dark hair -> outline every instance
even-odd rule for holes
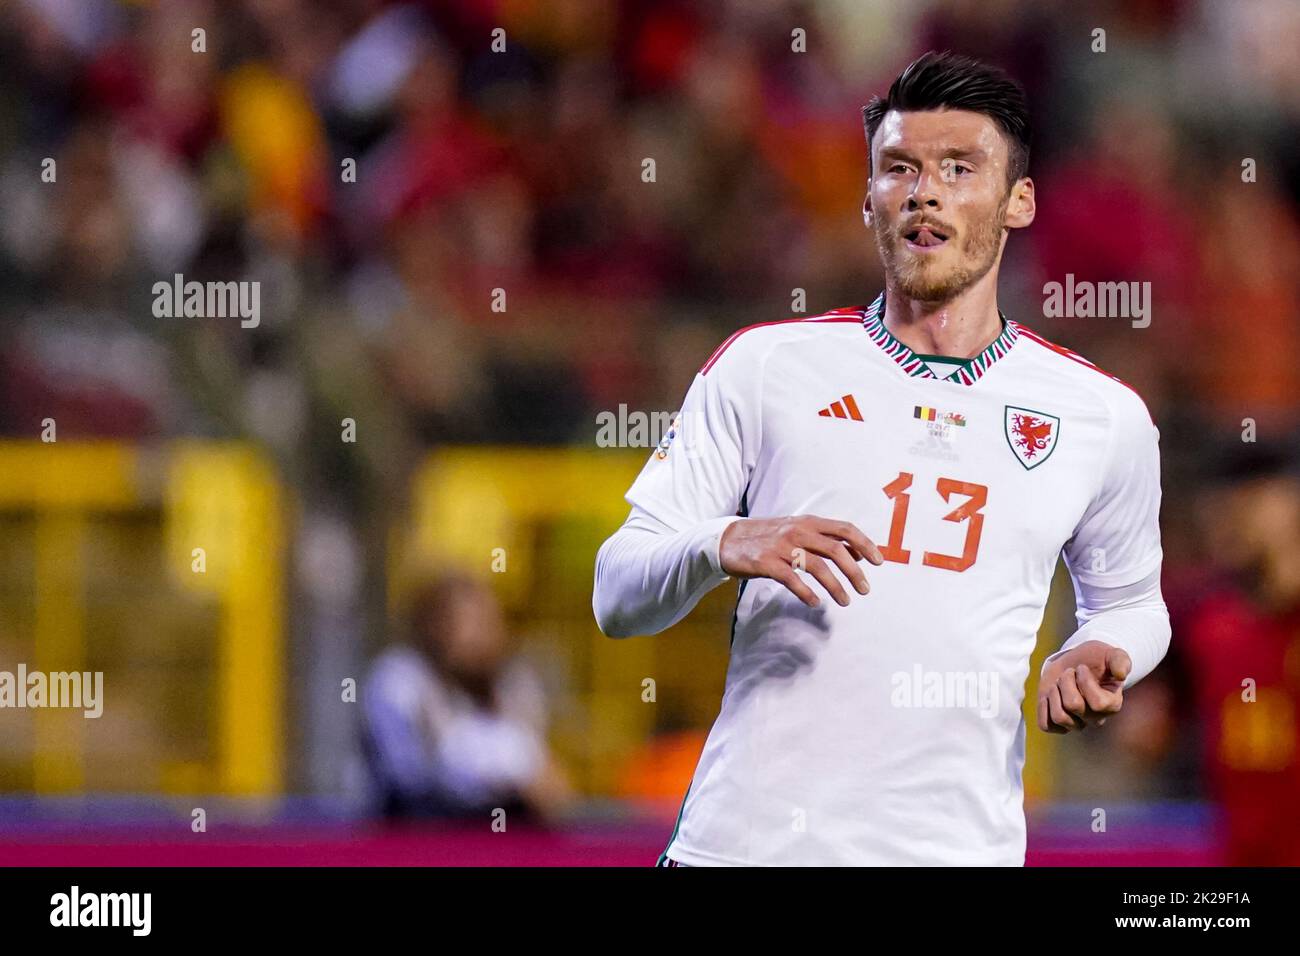
[[[1008,187],[1027,173],[1031,132],[1026,98],[1023,88],[1001,69],[964,56],[931,51],[926,53],[907,66],[894,81],[885,97],[875,96],[862,110],[868,146],[888,111],[921,111],[946,109],[967,110],[988,116],[999,126],[1009,143]]]

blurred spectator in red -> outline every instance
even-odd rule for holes
[[[1210,494],[1207,555],[1229,573],[1224,584],[1209,588],[1188,619],[1178,642],[1194,681],[1194,705],[1205,729],[1203,743],[1210,788],[1225,812],[1228,865],[1300,865],[1300,747],[1300,532],[1300,465],[1294,448],[1243,444],[1220,469],[1223,483]]]

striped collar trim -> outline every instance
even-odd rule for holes
[[[932,371],[925,361],[890,333],[884,324],[885,298],[883,291],[866,311],[863,321],[864,328],[873,341],[911,377],[938,379],[964,385],[973,385],[999,359],[1006,355],[1020,335],[1017,325],[999,311],[1003,324],[1003,331],[993,342],[976,357],[965,360],[965,364],[942,379]]]

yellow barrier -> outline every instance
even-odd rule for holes
[[[77,712],[47,708],[29,712],[32,734],[30,781],[0,765],[0,789],[30,789],[44,794],[108,788],[269,796],[282,791],[284,767],[283,541],[280,488],[271,467],[253,448],[236,443],[186,442],[156,452],[111,442],[32,442],[0,442],[0,512],[31,524],[31,628],[16,611],[8,623],[18,661],[40,671],[106,670],[116,662],[101,646],[107,630],[124,631],[144,647],[147,660],[165,659],[174,646],[212,655],[211,687],[188,670],[163,671],[161,688],[152,676],[105,683],[107,730]],[[147,571],[87,557],[91,550],[127,551],[136,534],[113,522],[142,522],[150,544],[131,552],[142,561],[155,561],[165,570],[153,593],[146,591]],[[111,751],[127,749],[142,757],[154,774],[105,756],[100,773],[87,773],[86,758],[91,740],[113,736]],[[170,724],[182,718],[177,712],[150,713],[149,700],[205,701],[208,709],[187,723],[195,734],[176,734]],[[175,621],[173,632],[139,637],[144,606],[184,606],[186,592],[200,607],[194,611],[159,611],[163,621]],[[102,579],[110,592],[126,588],[126,607],[89,606],[93,582]],[[218,620],[209,641],[188,631],[210,603]],[[16,728],[18,711],[0,714]]]

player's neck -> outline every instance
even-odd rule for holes
[[[890,333],[915,353],[958,358],[975,358],[1002,333],[1002,324],[997,305],[995,269],[984,278],[950,300],[943,302],[925,302],[909,298],[890,283],[886,289],[884,325]]]

